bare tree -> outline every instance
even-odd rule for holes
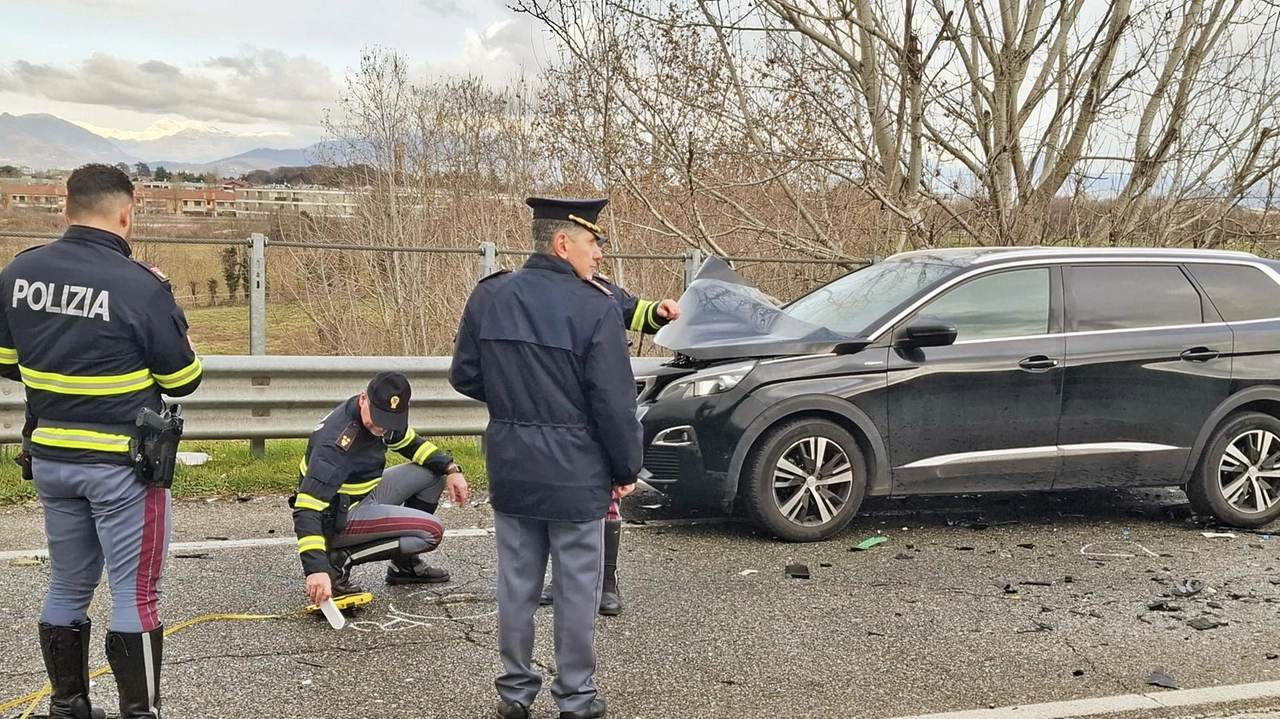
[[[1275,7],[1260,0],[961,0],[952,4],[941,0],[680,0],[662,4],[648,0],[522,0],[516,7],[542,20],[564,51],[554,69],[575,94],[609,99],[609,124],[637,129],[613,155],[642,161],[623,163],[614,175],[643,202],[667,235],[723,244],[704,219],[716,209],[727,216],[727,232],[773,234],[778,247],[826,257],[841,252],[847,235],[824,214],[834,185],[852,186],[882,209],[878,227],[897,237],[894,247],[947,241],[960,232],[980,242],[1060,241],[1045,234],[1056,198],[1107,199],[1104,222],[1089,225],[1117,243],[1152,216],[1143,209],[1155,197],[1176,230],[1188,227],[1186,217],[1230,208],[1274,171]],[[629,175],[638,168],[685,190],[686,218],[675,218],[661,181],[643,186]],[[744,187],[763,188],[786,203],[745,203]],[[1099,189],[1098,176],[1117,187]],[[589,110],[606,124],[598,104]]]

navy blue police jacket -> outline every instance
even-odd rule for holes
[[[379,437],[369,432],[361,419],[358,394],[349,398],[327,415],[313,430],[298,468],[298,489],[290,499],[300,558],[305,575],[331,569],[328,557],[329,541],[345,527],[347,514],[373,491],[382,480],[387,451],[395,451],[408,460],[438,474],[444,474],[454,461],[451,455],[417,433],[413,428]]]
[[[508,515],[555,521],[591,521],[606,516],[613,486],[633,484],[642,466],[642,434],[637,415],[636,394],[621,310],[609,290],[594,280],[582,280],[566,260],[536,253],[518,271],[493,274],[477,284],[464,309],[449,375],[451,385],[462,394],[487,404],[489,416],[485,447],[492,508]]]
[[[73,224],[57,241],[21,252],[0,273],[0,375],[25,384],[28,414],[37,420],[28,447],[33,457],[65,462],[131,464],[130,443],[136,439],[136,419],[141,409],[163,410],[162,394],[177,397],[192,393],[201,382],[203,366],[187,339],[187,319],[174,297],[167,277],[151,266],[131,258],[131,247],[121,236],[99,229]]]

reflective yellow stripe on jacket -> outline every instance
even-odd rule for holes
[[[329,503],[321,500],[311,495],[304,493],[298,493],[295,499],[295,507],[298,508],[313,510],[319,512],[323,512],[329,507]]]
[[[12,365],[18,363],[18,358],[16,349],[4,347],[0,347],[0,364]]]
[[[646,300],[638,300],[632,316],[629,328],[632,331],[643,331],[650,311],[657,303]]]
[[[362,495],[372,491],[381,481],[383,477],[379,476],[367,481],[356,483],[345,483],[340,486],[337,493],[349,495]]]
[[[170,374],[153,374],[151,375],[160,386],[165,389],[170,389],[184,385],[190,382],[202,373],[202,365],[201,360],[197,357],[192,363],[177,372]]]
[[[407,429],[404,439],[388,446],[388,449],[392,451],[397,451],[406,447],[417,438],[417,432],[411,427]]]
[[[438,451],[438,447],[429,441],[425,441],[415,452],[411,461],[416,464],[422,465],[430,455]]]
[[[70,395],[95,396],[105,396],[126,394],[148,388],[155,383],[149,371],[145,369],[122,375],[96,376],[73,376],[35,370],[19,365],[22,381],[28,388]]]
[[[65,429],[49,427],[38,427],[32,431],[31,440],[34,443],[57,448],[90,450],[125,453],[129,452],[130,437],[126,435],[111,434],[79,429]]]
[[[320,535],[308,535],[297,539],[299,553],[304,553],[308,551],[326,551],[326,541],[324,537]]]

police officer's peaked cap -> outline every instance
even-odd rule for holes
[[[609,202],[608,198],[590,199],[569,199],[530,197],[525,201],[533,210],[533,219],[552,219],[570,221],[578,224],[594,233],[600,242],[606,242],[607,238],[598,223],[599,214]]]
[[[385,371],[376,375],[370,382],[366,391],[368,397],[371,417],[374,423],[385,430],[403,432],[408,428],[408,412],[411,390],[409,382],[403,373],[391,371]]]

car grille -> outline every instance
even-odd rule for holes
[[[654,481],[665,482],[675,482],[679,480],[680,470],[680,461],[677,449],[668,447],[650,447],[644,455],[644,468],[648,470]]]
[[[652,376],[636,378],[635,383],[636,385],[637,399],[643,401],[646,397],[646,396],[654,385],[656,378]]]

